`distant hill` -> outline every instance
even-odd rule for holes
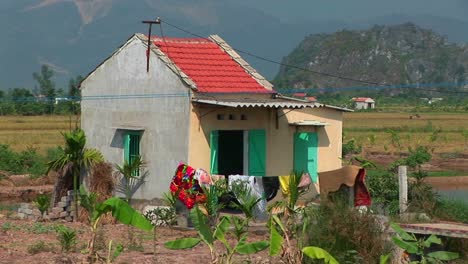
[[[437,83],[448,82],[466,82],[468,75],[468,46],[464,44],[457,44],[449,42],[446,37],[427,29],[422,28],[411,23],[389,26],[374,26],[367,30],[344,30],[331,34],[314,34],[307,37],[287,56],[283,59],[283,63],[296,65],[317,71],[390,85],[395,84]],[[275,79],[276,87],[291,88],[370,86],[365,84],[321,75],[298,69],[286,67],[282,67]]]
[[[280,62],[307,34],[330,33],[345,29],[363,29],[375,23],[400,23],[406,21],[414,21],[447,36],[450,41],[468,40],[467,22],[442,17],[438,18],[395,15],[360,21],[353,21],[342,18],[323,18],[319,19],[312,15],[302,20],[284,19],[280,16],[266,13],[259,1],[209,0],[189,1],[183,0],[3,0],[0,3],[0,30],[2,37],[0,43],[0,89],[18,87],[33,88],[34,84],[32,73],[39,71],[41,64],[47,64],[56,71],[56,80],[59,87],[65,86],[69,79],[78,75],[85,75],[116,49],[131,35],[136,32],[146,33],[147,28],[140,22],[144,19],[153,19],[157,16],[200,35],[218,34],[235,47]],[[278,65],[256,59],[242,54],[257,70],[271,80],[279,70]],[[190,36],[165,25],[164,33],[169,36]],[[160,34],[158,26],[153,33]],[[315,5],[311,2],[308,6]]]

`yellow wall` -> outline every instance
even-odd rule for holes
[[[265,129],[267,143],[266,158],[267,176],[288,175],[293,168],[293,152],[294,132],[318,132],[319,147],[318,152],[318,172],[341,168],[341,154],[342,112],[335,110],[323,108],[296,110],[279,110],[267,108],[241,108],[217,107],[194,103],[191,108],[189,139],[189,157],[188,164],[197,168],[203,168],[209,171],[210,167],[210,132],[214,130],[240,130]],[[296,127],[288,124],[299,120],[316,120],[331,124],[324,127]],[[217,114],[224,114],[226,120],[217,120]],[[229,114],[234,114],[237,120],[227,120]],[[278,129],[276,127],[276,110],[279,114]],[[241,113],[247,115],[247,120],[240,120]]]

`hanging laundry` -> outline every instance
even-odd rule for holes
[[[239,175],[229,175],[228,186],[231,191],[234,184],[245,184],[250,191],[252,196],[262,199],[254,206],[254,215],[256,219],[266,219],[267,217],[266,213],[267,209],[265,195],[263,187],[262,177]]]
[[[170,184],[170,190],[172,194],[177,196],[180,201],[189,209],[193,208],[196,203],[202,203],[206,201],[206,197],[201,188],[198,181],[194,176],[195,172],[195,169],[185,164],[180,163],[176,170],[175,174]]]
[[[196,170],[194,176],[197,181],[202,185],[207,186],[207,185],[211,185],[213,182],[209,174],[203,169],[199,169],[201,168],[197,169]]]
[[[282,193],[285,195],[289,195],[289,191],[290,175],[286,175],[284,176],[278,176]]]

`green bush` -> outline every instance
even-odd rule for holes
[[[436,207],[435,216],[440,219],[443,220],[462,222],[468,225],[468,205],[465,201],[452,199],[441,199],[437,202]]]
[[[61,245],[61,249],[65,252],[69,252],[70,251],[76,247],[77,240],[76,231],[70,228],[66,227],[62,225],[60,225],[56,227],[57,237]]]
[[[349,206],[347,202],[335,200],[334,203],[328,202],[324,202],[316,209],[309,213],[312,221],[307,230],[308,244],[323,248],[336,258],[341,263],[345,263],[351,257],[359,263],[378,263],[381,255],[384,255],[390,251],[390,246],[383,236],[383,232],[377,218],[373,215],[369,213],[361,212]]]
[[[47,169],[46,162],[46,157],[42,156],[33,148],[29,148],[25,150],[20,152],[16,152],[10,149],[9,145],[4,144],[0,144],[0,170],[8,172],[12,174],[30,174],[34,178],[42,176],[46,173]],[[57,155],[54,153],[58,153],[58,150],[52,149],[48,155]]]
[[[395,173],[386,170],[380,169],[375,170],[369,170],[367,175],[366,182],[368,188],[371,195],[373,204],[373,208],[378,210],[390,215],[394,215],[398,213],[399,207],[399,196],[398,189],[399,191],[398,179]]]
[[[45,243],[44,241],[40,240],[33,244],[32,244],[27,247],[27,252],[32,255],[34,255],[43,252],[54,252],[54,247]]]

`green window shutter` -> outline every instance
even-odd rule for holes
[[[130,159],[130,133],[129,135],[128,133],[124,135],[124,161],[129,161]]]
[[[266,176],[266,134],[265,130],[250,130],[248,134],[248,140],[249,142],[248,147],[249,165],[248,172],[250,176]]]
[[[317,169],[317,152],[318,140],[317,133],[307,133],[304,132],[300,133],[296,133],[294,137],[294,155],[293,170],[300,172],[308,172],[314,182],[317,182],[317,176],[318,178]]]
[[[218,158],[219,154],[218,149],[219,131],[211,131],[210,136],[210,145],[211,153],[210,172],[212,174],[219,174],[218,167]]]
[[[131,162],[139,156],[140,156],[140,143],[141,133],[137,132],[127,132],[124,136],[124,161]],[[137,176],[139,175],[139,171],[135,171],[133,176]]]

